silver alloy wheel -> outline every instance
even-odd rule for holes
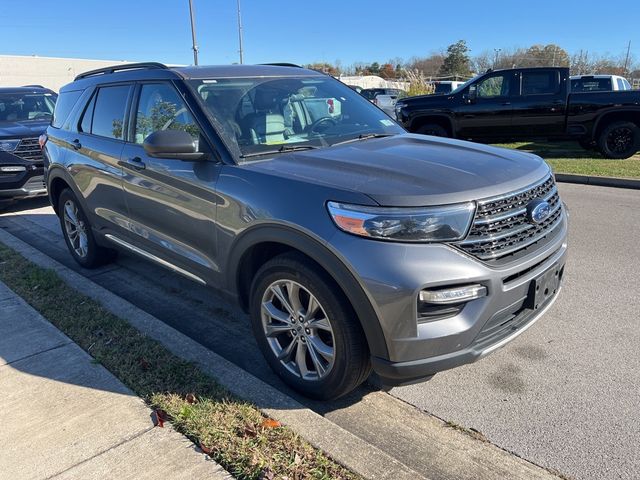
[[[321,305],[313,294],[301,284],[291,280],[278,280],[267,288],[262,299],[261,316],[264,333],[273,352],[284,367],[304,380],[315,381],[322,379],[331,371],[335,360],[335,343],[330,321]]]
[[[75,253],[81,258],[85,258],[88,252],[88,238],[85,225],[78,215],[78,209],[74,201],[68,200],[64,203],[63,217],[66,234]]]

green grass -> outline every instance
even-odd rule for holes
[[[360,478],[332,460],[289,429],[266,417],[253,405],[235,397],[194,365],[177,357],[158,342],[145,336],[122,319],[110,313],[97,302],[66,285],[54,271],[39,267],[0,243],[0,279],[52,323],[92,356],[95,362],[105,367],[164,417],[170,420],[175,428],[191,439],[228,471],[238,479],[355,479]]]
[[[554,143],[538,142],[516,142],[518,143],[498,144],[497,146],[531,152],[541,156],[550,164],[555,173],[577,174],[582,175],[628,178],[640,178],[640,153],[626,160],[617,160],[605,159],[598,152],[585,150],[578,143],[572,142],[558,142]]]

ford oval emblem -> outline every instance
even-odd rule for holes
[[[548,218],[550,214],[551,210],[551,205],[547,201],[540,199],[536,199],[527,204],[527,217],[530,223],[539,224]]]

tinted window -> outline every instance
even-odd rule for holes
[[[93,95],[90,101],[83,114],[79,129],[79,131],[84,132],[91,133],[91,127],[93,116],[94,109],[95,107],[96,95]]]
[[[198,140],[200,131],[184,102],[173,87],[167,84],[148,84],[141,87],[136,118],[135,143],[142,144],[147,136],[154,132],[164,130],[182,130],[191,134],[194,139]]]
[[[622,79],[618,78],[617,80],[618,90],[625,90],[625,87],[623,82]]]
[[[631,90],[632,88],[629,82],[625,79],[623,79],[623,83],[625,87],[625,90]]]
[[[53,113],[52,126],[56,128],[61,128],[64,122],[70,113],[82,93],[82,90],[64,92],[60,94],[57,100],[54,112]]]
[[[559,92],[559,85],[557,73],[553,71],[549,71],[547,72],[523,72],[522,77],[522,95],[548,94],[553,94]]]
[[[599,78],[589,77],[585,77],[577,79],[571,79],[571,91],[576,92],[603,91],[612,91],[612,82],[610,77],[604,77]]]
[[[91,132],[96,135],[118,139],[123,139],[123,129],[125,113],[130,87],[129,85],[121,86],[103,87],[99,89],[94,110]]]
[[[477,95],[479,98],[483,98],[504,97],[509,95],[509,79],[507,75],[497,75],[485,79],[480,82],[477,87]]]

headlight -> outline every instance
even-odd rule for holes
[[[10,139],[8,140],[0,140],[0,151],[9,152],[11,152],[15,150],[19,144],[20,143],[20,139]]]
[[[473,218],[475,210],[475,204],[471,202],[446,206],[411,208],[395,208],[360,206],[329,202],[327,206],[332,219],[340,229],[351,234],[379,239],[410,242],[435,242],[461,240],[466,236]]]

